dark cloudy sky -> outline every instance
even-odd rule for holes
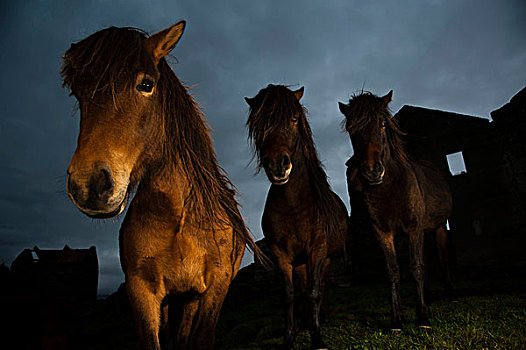
[[[192,93],[204,109],[215,133],[213,137],[220,162],[238,189],[245,219],[257,239],[261,238],[260,217],[269,184],[263,174],[255,176],[244,125],[248,110],[243,97],[252,96],[269,83],[305,86],[303,102],[307,108],[316,143],[334,188],[347,203],[344,162],[352,153],[348,137],[339,130],[340,119],[337,103],[363,87],[379,95],[394,89],[393,111],[407,104],[458,112],[488,118],[491,111],[503,105],[526,84],[526,5],[525,1],[439,1],[350,1],[264,1],[128,1],[0,1],[0,260],[10,264],[21,250],[36,245],[42,248],[62,248],[64,244],[79,248],[96,245],[99,257],[100,272],[99,293],[112,292],[123,279],[118,259],[118,230],[122,218],[104,221],[91,220],[81,214],[65,195],[65,172],[75,148],[79,118],[74,113],[74,101],[62,87],[59,75],[61,57],[70,44],[106,26],[134,26],[153,33],[183,19],[187,20],[186,32],[173,53],[179,61],[172,66],[179,78],[192,88]]]

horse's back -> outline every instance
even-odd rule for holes
[[[332,191],[333,198],[338,204],[340,210],[336,212],[337,224],[334,230],[336,231],[331,234],[332,237],[328,237],[329,254],[338,253],[344,246],[345,242],[349,236],[349,218],[348,211],[342,199],[336,193]]]
[[[433,229],[440,225],[445,224],[445,222],[451,213],[452,209],[452,198],[449,186],[441,171],[432,163],[428,161],[421,160],[416,162],[414,167],[418,180],[420,188],[423,194],[426,210],[426,219],[425,228],[429,229]]]

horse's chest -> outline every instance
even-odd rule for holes
[[[200,292],[206,290],[206,282],[203,277],[203,272],[206,266],[205,259],[206,254],[202,248],[198,245],[187,242],[183,244],[164,242],[158,242],[158,250],[151,249],[147,252],[138,248],[133,260],[129,262],[128,273],[136,275],[168,291],[175,290],[183,292],[193,290]]]
[[[122,254],[127,256],[126,263],[123,267],[126,275],[134,275],[146,281],[155,289],[162,290],[166,293],[179,292],[190,292],[203,293],[208,287],[210,282],[207,278],[215,273],[212,272],[223,266],[230,266],[231,237],[218,230],[215,243],[213,244],[204,239],[194,232],[188,232],[184,229],[174,234],[170,235],[157,232],[134,232],[124,245]]]
[[[295,208],[289,207],[285,211],[283,206],[274,208],[267,206],[264,213],[262,223],[264,236],[268,239],[270,244],[278,246],[283,251],[292,256],[299,254],[304,251],[309,245],[313,244],[316,237],[320,237],[321,229],[314,220],[314,216],[313,211],[308,209],[302,210]]]
[[[389,191],[371,191],[365,194],[364,198],[366,207],[373,223],[383,231],[405,231],[416,224],[416,219],[419,215],[420,207],[420,202],[415,198],[411,198],[406,191],[402,191],[402,188],[391,187]]]
[[[311,201],[303,200],[299,200],[292,202],[279,199],[269,199],[266,204],[263,216],[263,221],[273,230],[281,231],[284,230],[288,231],[303,230],[308,227],[312,227],[314,212]]]

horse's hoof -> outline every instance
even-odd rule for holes
[[[448,298],[451,303],[458,303],[459,301],[459,300],[458,296],[454,295],[452,296],[451,296]]]
[[[310,349],[313,350],[328,350],[328,348],[326,344],[319,338],[318,339],[314,339],[313,343],[311,345]]]
[[[389,333],[397,335],[401,333],[402,331],[402,324],[401,320],[396,320],[398,321],[391,321],[391,323],[389,325]]]
[[[420,320],[417,324],[420,329],[431,329],[432,327],[428,319],[426,318],[427,319]]]
[[[390,328],[390,333],[396,335],[397,335],[401,334],[402,330],[401,328]]]

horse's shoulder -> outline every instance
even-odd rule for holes
[[[415,163],[415,172],[416,172],[419,184],[424,188],[426,192],[448,191],[448,187],[446,179],[446,174],[437,166],[433,163],[425,160],[422,160]]]
[[[444,175],[437,166],[433,163],[429,161],[425,160],[417,160],[419,161],[415,161],[414,166],[415,172],[419,175],[417,176],[422,176],[427,177],[433,179],[444,177]]]

